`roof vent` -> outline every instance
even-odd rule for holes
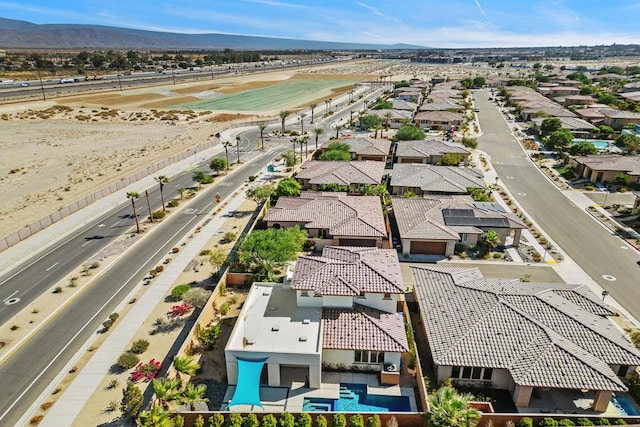
[[[270,311],[274,311],[278,308],[275,306],[270,306],[269,309]]]
[[[246,338],[245,336],[244,340],[244,344],[247,345],[254,345],[255,343],[255,339],[251,338]]]
[[[310,324],[310,319],[303,319],[302,323],[305,324]]]
[[[307,336],[300,336],[299,339],[300,342],[306,342],[307,340]]]
[[[279,326],[273,326],[271,329],[271,331],[275,331],[273,332],[279,331]]]
[[[267,290],[263,291],[262,295],[265,296],[269,296],[270,294],[271,293]]]

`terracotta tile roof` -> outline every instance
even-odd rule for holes
[[[470,196],[442,196],[431,195],[421,198],[408,198],[392,197],[393,213],[402,239],[443,240],[458,240],[461,233],[474,234],[482,234],[484,228],[491,229],[505,228],[514,229],[523,229],[527,226],[514,214],[506,211],[499,205],[492,203],[486,203],[474,202]]]
[[[388,156],[391,149],[391,141],[383,138],[378,139],[368,138],[344,138],[339,141],[350,146],[350,152],[359,155],[383,155]],[[322,144],[322,148],[327,148],[329,144],[330,144],[336,141],[332,140]]]
[[[399,157],[412,157],[427,158],[433,156],[440,156],[449,153],[469,155],[470,151],[465,148],[460,144],[452,144],[436,140],[413,140],[409,141],[397,141],[396,156]]]
[[[329,184],[336,183],[342,185],[356,185],[371,184],[375,185],[380,184],[385,173],[385,163],[377,161],[352,161],[348,162],[332,161],[309,161],[302,164],[301,171],[297,174],[296,178],[302,180],[309,180],[309,184]]]
[[[436,122],[449,122],[458,123],[462,122],[464,118],[462,114],[445,111],[421,111],[415,114],[414,120],[418,120]]]
[[[614,109],[601,109],[601,113],[606,117],[617,119],[634,119],[640,121],[640,113],[633,112]]]
[[[408,101],[399,99],[390,99],[393,105],[393,109],[397,110],[401,110],[414,111],[418,108],[418,104],[413,102]]]
[[[362,292],[369,293],[391,293],[396,294],[403,293],[403,282],[396,250],[389,249],[325,246],[322,256],[301,256],[296,262],[291,287],[296,290],[310,290],[321,295],[359,296]]]
[[[605,316],[614,315],[585,285],[526,283],[517,280],[484,278],[476,268],[463,269],[422,266],[412,268],[421,315],[434,361],[438,365],[500,368],[509,370],[516,384],[525,386],[622,391],[627,389],[609,365],[623,365],[636,366],[640,364],[640,355],[634,347]]]
[[[585,120],[573,117],[559,117],[560,122],[561,120],[562,127],[571,130],[591,130],[595,128],[595,126]],[[536,126],[540,127],[545,118],[534,118],[531,120]]]
[[[265,216],[263,221],[272,222],[290,222],[303,224],[306,229],[328,229],[330,234],[340,236],[369,237],[387,237],[386,225],[383,216],[380,198],[376,196],[348,196],[343,193],[336,195],[328,195],[324,193],[305,192],[299,197],[280,197],[275,206],[271,207]]]
[[[467,188],[471,187],[482,188],[486,186],[481,172],[471,168],[452,166],[438,166],[426,164],[408,163],[396,163],[393,167],[390,183],[392,187],[401,187],[418,188],[425,192],[454,193],[463,194],[467,193]]]
[[[387,352],[407,352],[409,348],[404,327],[404,318],[400,312],[392,314],[369,308],[356,305],[354,309],[324,308],[322,316],[323,344],[323,349],[358,350],[365,350]]]
[[[464,107],[460,104],[454,100],[449,98],[444,98],[440,99],[437,99],[433,102],[426,102],[421,105],[419,109],[421,111],[446,111],[448,110],[463,111]]]
[[[578,158],[572,159],[579,164],[583,164],[593,170],[603,170],[624,172],[630,175],[640,175],[640,155],[631,156],[611,155],[592,155],[590,156],[576,157]]]

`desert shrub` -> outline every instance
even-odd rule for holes
[[[200,309],[205,305],[211,296],[212,292],[201,288],[192,288],[185,292],[182,296],[182,301],[192,306]]]
[[[159,265],[155,267],[155,271],[158,273],[162,272],[163,270],[164,272],[164,266],[160,265]]]
[[[114,322],[119,318],[119,314],[115,312],[109,315],[109,319],[113,321]]]
[[[610,424],[609,420],[606,418],[602,417],[597,420],[597,425],[605,426]]]
[[[130,351],[135,354],[141,354],[145,352],[148,349],[149,345],[149,341],[145,339],[139,339],[133,342],[133,343]]]
[[[189,291],[192,287],[188,284],[179,284],[172,289],[171,294],[171,295],[176,301],[181,299],[185,293]]]
[[[201,256],[208,256],[212,255],[213,251],[210,249],[202,249],[199,254]]]
[[[230,308],[230,304],[229,302],[225,302],[220,306],[219,311],[223,316],[227,314]]]
[[[616,425],[625,425],[627,424],[625,420],[623,419],[616,419],[613,424]]]
[[[224,422],[224,417],[222,414],[218,413],[214,413],[213,416],[209,417],[208,422],[209,427],[222,427]]]
[[[542,260],[542,256],[537,252],[534,252],[532,255],[532,259],[536,262],[540,262]]]
[[[332,417],[331,427],[346,427],[346,418],[344,414],[339,413],[335,413]]]
[[[122,399],[120,403],[120,409],[123,415],[124,416],[133,418],[137,415],[141,408],[143,403],[143,398],[141,390],[132,382],[128,382],[126,387],[123,391],[123,395]]]
[[[250,175],[248,178],[249,181],[252,182],[256,180],[257,178],[257,176],[255,175]]]
[[[545,417],[539,424],[539,427],[557,427],[558,425],[558,421],[554,419],[549,417]]]
[[[564,418],[566,419],[562,419],[558,422],[558,426],[571,427],[575,426],[575,424],[572,420],[568,419]]]
[[[43,410],[47,410],[53,406],[53,402],[46,402],[42,404],[41,403],[40,408]]]
[[[532,418],[526,417],[521,419],[517,422],[517,427],[531,427],[533,426],[533,422]]]
[[[364,427],[364,422],[363,418],[361,414],[355,414],[349,417],[349,427]]]
[[[62,288],[60,287],[56,287],[53,291],[52,293],[56,294],[58,293],[62,293]]]
[[[138,356],[130,352],[123,352],[119,357],[117,361],[117,365],[124,370],[130,369],[136,366],[139,362]]]
[[[576,425],[581,426],[593,426],[594,424],[590,419],[586,418],[580,418],[576,419]]]
[[[280,416],[279,421],[280,427],[295,427],[295,419],[293,415],[287,412],[283,412]]]
[[[226,232],[223,237],[222,241],[224,242],[222,243],[229,243],[235,240],[237,236],[236,233],[230,232]]]
[[[265,427],[277,427],[277,420],[273,414],[266,414],[262,419],[262,426]]]
[[[312,427],[312,421],[311,416],[307,413],[301,413],[298,417],[296,421],[296,427]]]
[[[204,328],[197,323],[195,333],[196,337],[203,348],[208,349],[212,349],[215,345],[216,342],[219,337],[221,328],[220,324],[211,325]]]
[[[106,319],[102,324],[105,330],[108,330],[113,326],[114,322],[114,321],[110,319]]]
[[[493,253],[493,257],[494,259],[498,259],[502,258],[502,254],[498,252],[494,252],[496,253]]]
[[[242,423],[242,427],[259,427],[259,421],[254,413],[250,413],[243,419]]]
[[[179,204],[180,203],[176,200],[171,200],[171,201],[167,203],[167,207],[174,208],[172,207],[177,207]]]
[[[198,415],[198,416],[195,420],[193,425],[195,426],[193,427],[204,427],[204,422],[205,424],[204,418],[202,415]]]
[[[461,243],[456,243],[455,246],[454,253],[456,254],[460,254],[466,250],[466,245]]]
[[[368,416],[366,426],[369,427],[381,427],[381,422],[380,418],[378,414],[373,414]]]
[[[166,212],[162,210],[159,210],[152,213],[152,218],[155,219],[161,219],[165,217],[166,216]]]
[[[42,415],[36,415],[31,418],[29,422],[30,425],[37,425],[43,420],[44,416]]]

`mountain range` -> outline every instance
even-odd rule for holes
[[[235,50],[385,50],[423,49],[421,46],[402,44],[387,45],[359,43],[349,43],[305,40],[210,33],[204,34],[190,34],[150,31],[107,26],[72,24],[35,24],[31,22],[0,18],[0,48],[41,49],[128,49],[151,50],[174,49],[198,49],[221,50],[227,48]]]

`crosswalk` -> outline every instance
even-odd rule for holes
[[[198,209],[192,208],[186,208],[182,213],[182,214],[189,215],[194,215],[198,213]]]

